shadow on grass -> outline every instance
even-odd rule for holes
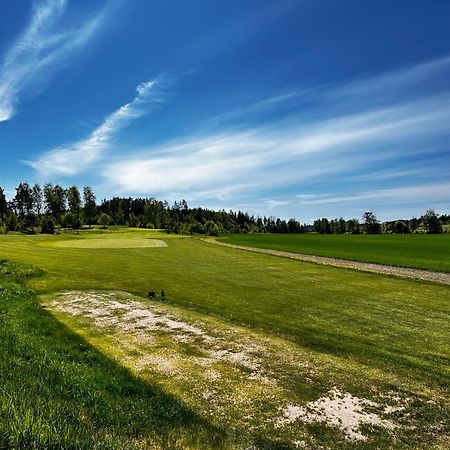
[[[262,448],[291,448],[288,444],[273,442],[268,437],[253,435],[235,430],[230,433],[210,423],[173,396],[165,392],[158,386],[139,379],[58,321],[37,303],[35,296],[20,282],[0,278],[0,448],[28,449],[33,448],[75,449],[116,448],[120,449],[147,448],[175,449],[180,448],[247,448],[256,442]]]

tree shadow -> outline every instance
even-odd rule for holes
[[[274,442],[270,438],[243,430],[225,430],[213,424],[156,384],[140,379],[60,322],[48,311],[40,306],[33,294],[27,292],[11,297],[7,303],[0,300],[0,353],[5,355],[0,362],[0,448],[56,448],[60,449],[105,448],[160,448],[164,449],[189,448],[197,449],[248,448],[256,444],[261,448],[292,448],[289,444]],[[2,397],[2,390],[8,395]]]

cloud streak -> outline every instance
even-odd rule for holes
[[[350,195],[336,196],[324,194],[310,195],[306,198],[299,196],[301,204],[315,205],[326,204],[326,205],[338,203],[355,203],[356,201],[377,200],[387,200],[392,203],[397,202],[402,203],[427,201],[440,202],[447,201],[450,195],[450,183],[442,183],[411,185],[396,188],[378,189],[370,191],[365,191],[355,195]]]
[[[208,192],[213,196],[220,196],[231,185],[245,185],[247,189],[260,190],[305,183],[312,178],[339,173],[362,167],[369,162],[384,160],[400,156],[397,145],[403,145],[405,154],[418,142],[447,133],[450,114],[450,97],[432,98],[423,101],[412,102],[387,109],[382,109],[310,123],[302,123],[300,119],[291,118],[274,126],[251,129],[244,131],[214,134],[200,139],[196,138],[162,148],[151,148],[141,153],[107,165],[103,173],[109,183],[121,192],[174,194],[192,197],[197,192]]]
[[[41,0],[35,7],[29,24],[7,51],[4,59],[0,66],[0,122],[11,119],[16,113],[17,107],[21,99],[35,95],[45,87],[53,73],[65,65],[92,39],[103,23],[107,12],[107,8],[90,18],[80,22],[68,24],[63,20],[68,6],[68,0]]]
[[[169,83],[167,76],[163,75],[155,79],[139,84],[136,88],[137,94],[132,101],[120,107],[106,118],[103,123],[92,132],[87,138],[66,146],[59,147],[46,152],[36,161],[24,161],[45,176],[70,176],[75,175],[85,170],[98,160],[107,149],[112,145],[114,136],[136,119],[148,114],[159,105],[165,101],[165,94],[164,89]]]

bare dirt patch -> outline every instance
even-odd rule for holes
[[[378,415],[372,412],[367,411],[368,407],[380,407],[377,403],[369,400],[356,397],[348,393],[342,393],[335,387],[327,396],[323,397],[304,406],[288,405],[283,409],[283,415],[278,422],[281,424],[290,423],[299,420],[306,422],[324,422],[330,425],[340,428],[348,439],[359,440],[365,440],[368,438],[359,431],[362,424],[367,424],[386,428],[391,430],[395,428],[395,424],[389,420],[383,419]]]
[[[242,343],[234,342],[230,350],[231,341],[224,340],[222,336],[176,317],[161,306],[148,303],[143,309],[143,303],[128,298],[122,294],[122,301],[117,300],[117,293],[85,292],[65,292],[59,295],[59,299],[49,304],[50,308],[73,316],[79,316],[92,320],[95,326],[99,328],[113,327],[127,334],[143,341],[152,337],[156,333],[168,333],[172,339],[181,343],[190,343],[194,340],[201,340],[196,344],[205,354],[207,358],[196,358],[201,366],[209,365],[215,361],[222,361],[239,366],[243,366],[253,371],[257,371],[259,367],[258,359],[249,352],[260,351],[260,347],[250,342]]]
[[[318,422],[340,428],[345,438],[359,440],[366,439],[367,430],[360,430],[360,426],[364,423],[392,430],[396,425],[386,418],[394,409],[388,411],[373,401],[353,396],[344,390],[334,389],[326,396],[307,404],[292,386],[298,383],[311,385],[310,392],[316,392],[314,387],[318,369],[323,364],[294,344],[280,338],[270,337],[169,305],[147,301],[123,292],[74,292],[70,291],[53,296],[45,303],[64,323],[65,317],[69,318],[68,324],[101,350],[111,355],[139,376],[162,384],[166,390],[177,396],[210,419],[234,428],[268,430],[284,438],[289,435],[292,443],[306,438],[304,424]]]

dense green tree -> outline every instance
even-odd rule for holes
[[[104,213],[101,213],[100,218],[99,216],[98,222],[102,227],[103,228],[107,228],[107,227],[111,222],[111,218],[108,214]]]
[[[350,234],[359,234],[360,232],[360,224],[358,220],[359,219],[351,219],[346,222],[346,232]]]
[[[55,217],[58,218],[65,212],[66,208],[66,192],[64,188],[63,189],[60,185],[56,185],[53,189],[54,196],[55,200]]]
[[[79,230],[81,227],[82,229],[82,223],[80,218],[79,217],[75,217],[74,220],[72,227],[73,229],[77,231],[77,235]]]
[[[370,234],[377,234],[381,232],[381,225],[377,218],[376,217],[373,212],[369,211],[364,213],[363,218],[363,225],[365,233]]]
[[[20,219],[23,219],[24,217],[32,212],[33,204],[33,192],[28,183],[24,182],[18,185],[14,199],[14,205],[18,215]]]
[[[287,223],[287,228],[289,233],[301,233],[302,231],[302,227],[300,223],[295,219],[291,218]],[[262,223],[261,225],[259,222],[259,218],[256,224],[256,229],[259,231],[263,231]]]
[[[408,225],[404,222],[400,220],[396,220],[393,226],[393,232],[397,234],[405,234],[409,233],[409,229]]]
[[[138,220],[136,216],[132,213],[129,216],[128,222],[128,226],[132,228],[137,227],[138,225]]]
[[[43,234],[54,234],[56,226],[56,224],[55,219],[51,216],[42,216],[40,222],[40,232]]]
[[[13,212],[9,212],[9,213],[6,220],[6,226],[8,231],[16,231],[18,228],[18,224],[19,222],[17,217]]]
[[[51,215],[53,210],[54,210],[54,202],[55,204],[53,189],[53,185],[50,183],[46,183],[44,186],[43,191],[44,205],[46,213]]]
[[[20,226],[20,230],[27,233],[33,233],[33,235],[35,231],[34,228],[38,226],[39,222],[37,215],[35,213],[31,212],[32,213],[27,214],[21,221],[19,225]]]
[[[57,221],[59,221],[66,208],[66,191],[59,185],[54,186],[50,183],[46,183],[43,190],[44,198],[44,202],[46,213],[50,215]]]
[[[338,231],[336,231],[340,234],[344,234],[346,231],[346,222],[344,218],[342,217],[340,217],[338,221]]]
[[[72,213],[74,217],[79,217],[80,212],[81,208],[81,196],[77,186],[71,186],[67,191],[66,193],[68,206],[69,211]]]
[[[409,231],[412,232],[416,231],[417,229],[420,225],[420,221],[418,218],[414,217],[408,221],[408,223]]]
[[[94,192],[90,186],[85,186],[83,190],[84,209],[85,223],[90,226],[94,223],[97,212],[96,199]]]
[[[126,221],[125,215],[123,209],[121,205],[120,204],[117,212],[115,215],[115,223],[118,225],[125,225]]]
[[[33,208],[38,217],[41,215],[43,208],[43,193],[42,189],[39,184],[35,184],[32,189],[33,203]]]
[[[219,228],[217,224],[214,221],[210,220],[206,222],[204,226],[204,231],[206,235],[211,236],[218,236],[219,234]]]
[[[75,221],[75,217],[76,217],[72,212],[68,211],[62,217],[61,222],[61,226],[64,228],[72,228],[73,226]]]
[[[428,209],[421,219],[421,226],[427,233],[431,234],[435,234],[442,233],[443,229],[440,221],[434,210]]]
[[[1,187],[0,189],[0,221],[3,221],[5,218],[8,211],[8,205],[4,191]]]

